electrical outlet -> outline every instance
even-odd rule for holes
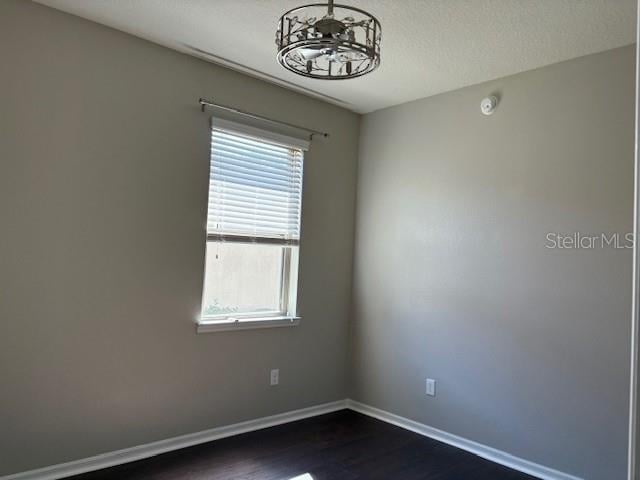
[[[272,369],[270,372],[270,385],[273,386],[278,385],[279,383],[279,369]]]
[[[425,393],[430,396],[435,396],[436,394],[436,380],[427,378],[426,381],[426,391]]]

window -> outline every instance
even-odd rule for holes
[[[296,139],[219,119],[213,119],[211,134],[211,163],[208,206],[206,259],[202,309],[200,326],[204,331],[234,328],[248,328],[291,325],[297,322],[296,311],[298,256],[300,233],[303,154],[305,143]]]

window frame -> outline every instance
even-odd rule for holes
[[[239,314],[229,314],[203,315],[204,298],[206,277],[206,260],[204,265],[203,286],[201,308],[197,323],[197,333],[204,333],[237,330],[258,329],[276,327],[286,327],[299,325],[301,318],[298,314],[298,307],[297,303],[298,287],[300,240],[283,239],[268,237],[253,237],[241,235],[210,233],[206,232],[205,248],[216,242],[230,242],[248,245],[255,244],[268,244],[282,248],[282,258],[280,274],[280,310],[269,312],[250,312]],[[246,136],[254,140],[272,144],[278,144],[294,150],[300,150],[302,156],[301,167],[303,169],[305,153],[310,142],[269,131],[219,118],[211,117],[210,135],[213,130],[219,130],[226,131],[232,134]],[[301,179],[299,229],[301,234],[302,209],[302,181]],[[211,162],[215,161],[211,152],[209,158]],[[210,183],[213,173],[211,167],[209,177]],[[211,193],[210,189],[207,194],[207,203]],[[303,180],[303,171],[300,176]]]

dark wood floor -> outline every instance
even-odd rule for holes
[[[337,412],[216,441],[168,453],[148,459],[74,477],[74,480],[139,479],[173,480],[351,480],[534,480],[534,478],[493,463],[464,451],[348,410]]]

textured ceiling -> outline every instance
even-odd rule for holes
[[[635,43],[635,0],[343,0],[339,2],[367,9],[382,22],[382,63],[379,69],[365,77],[343,81],[326,81],[303,78],[284,70],[276,63],[274,42],[277,19],[286,10],[306,2],[291,0],[38,0],[44,4],[104,24],[177,50],[205,58],[295,89],[300,89],[358,112],[367,112],[588,54]]]

